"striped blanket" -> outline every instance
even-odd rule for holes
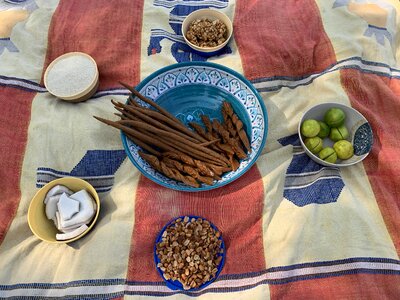
[[[120,0],[42,0],[0,1],[0,298],[137,299],[334,299],[400,299],[400,77],[400,3],[396,0]],[[143,177],[126,156],[118,132],[97,122],[91,115],[110,116],[113,109],[109,99],[125,101],[128,94],[117,82],[124,81],[135,85],[155,71],[170,64],[195,60],[208,60],[231,68],[247,77],[260,93],[268,110],[269,130],[266,145],[256,164],[242,177],[223,188],[205,192],[187,193],[166,189]],[[199,215],[212,221],[222,232],[227,250],[225,266],[219,278],[205,289],[194,292],[179,292],[168,289],[156,270],[153,259],[153,248],[156,235],[163,225],[173,218],[185,214]],[[362,163],[342,169],[323,167],[313,162],[301,149],[297,133],[298,120],[307,107],[324,102],[339,102],[356,108],[370,121],[375,139],[372,152]],[[30,201],[38,189],[48,182],[64,176],[76,176],[88,181],[99,191],[102,207],[97,224],[87,236],[70,244],[49,244],[36,238],[28,227],[27,212]],[[58,100],[47,92],[43,84],[43,73],[50,62],[60,55],[73,50],[88,53],[98,62],[100,83],[97,93],[85,103],[72,104]],[[234,36],[223,54],[206,59],[193,53],[183,41],[180,26],[185,16],[198,8],[213,8],[224,12],[233,20]]]

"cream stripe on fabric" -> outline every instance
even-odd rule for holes
[[[31,233],[27,223],[27,212],[30,201],[36,192],[36,171],[38,167],[46,167],[69,172],[75,167],[88,150],[123,150],[118,130],[105,125],[92,118],[92,114],[113,119],[109,96],[72,105],[56,99],[45,93],[36,95],[33,102],[31,119],[21,179],[21,200],[17,213],[1,246],[0,284],[12,284],[30,282],[66,282],[83,279],[110,278],[125,278],[134,220],[135,189],[140,174],[126,158],[115,174],[112,192],[100,193],[101,209],[97,224],[88,235],[70,245],[60,244],[51,244],[41,241]],[[112,97],[124,102],[125,96]],[[71,124],[73,130],[64,124]],[[29,276],[25,273],[29,269]]]
[[[203,290],[196,292],[190,292],[191,296],[199,295],[201,298],[214,299],[218,294],[221,297],[235,297],[236,293],[252,294],[258,299],[257,293],[253,287],[257,285],[256,289],[263,289],[264,293],[264,299],[269,296],[265,283],[269,281],[278,280],[291,279],[302,276],[332,274],[356,270],[368,270],[371,272],[381,271],[390,272],[400,272],[400,264],[393,262],[372,262],[364,261],[360,262],[341,263],[324,266],[319,266],[301,267],[290,270],[269,272],[252,277],[235,279],[225,279],[219,280]],[[153,297],[159,292],[165,296],[170,295],[176,297],[175,292],[163,285],[158,285],[142,283],[128,284],[114,284],[108,285],[96,284],[86,285],[83,283],[76,286],[61,288],[40,288],[40,286],[34,288],[18,288],[1,291],[0,297],[16,297],[26,295],[27,293],[31,296],[46,297],[78,296],[93,295],[121,294],[123,293],[130,294],[142,294],[147,293]],[[218,289],[240,289],[244,290],[240,292],[231,292],[225,295],[219,292],[215,294]]]

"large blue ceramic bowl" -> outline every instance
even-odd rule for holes
[[[157,265],[161,262],[156,253],[156,245],[162,241],[162,236],[165,230],[174,222],[179,218],[184,219],[185,216],[181,216],[172,220],[165,225],[159,233],[156,240],[154,248],[154,261],[158,272],[161,276],[165,283],[166,283],[167,287],[173,290],[180,290],[185,291],[182,284],[177,280],[166,280],[163,275],[163,273]],[[191,292],[203,289],[209,285],[217,279],[223,268],[225,262],[226,254],[226,250],[224,242],[221,235],[218,240],[221,240],[221,245],[220,249],[224,251],[218,256],[222,256],[221,262],[219,264],[217,268],[218,270],[214,278],[211,280],[204,283],[200,286],[186,291],[191,291]],[[218,228],[213,224],[209,221],[204,218],[196,216],[191,215],[187,215],[191,220],[192,218],[205,220],[209,222],[211,227],[216,231],[219,232]]]
[[[139,156],[138,151],[142,149],[135,144],[121,131],[121,137],[125,151],[132,162],[143,174],[151,180],[165,187],[182,191],[203,191],[218,188],[235,180],[248,171],[258,158],[265,144],[268,128],[268,122],[267,111],[261,97],[251,83],[240,74],[224,66],[207,62],[189,62],[171,65],[156,71],[141,82],[136,88],[140,93],[153,100],[179,119],[186,125],[193,121],[202,124],[200,117],[203,113],[213,119],[223,120],[221,112],[222,102],[226,100],[231,104],[234,110],[243,123],[251,144],[251,152],[246,159],[241,161],[237,171],[225,173],[221,180],[215,181],[214,185],[207,185],[203,184],[198,188],[190,187],[185,184],[166,177],[153,168]],[[144,103],[140,104],[148,106]]]

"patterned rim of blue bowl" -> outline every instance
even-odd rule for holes
[[[217,279],[224,266],[226,255],[226,250],[224,242],[222,236],[222,234],[215,225],[208,220],[202,217],[191,215],[186,215],[175,218],[167,223],[162,229],[159,233],[155,242],[154,249],[154,261],[158,272],[166,284],[169,289],[176,290],[180,290],[188,292],[197,291],[203,289],[209,285]],[[190,218],[201,219],[209,222],[210,226],[215,230],[220,233],[219,241],[221,239],[221,249],[223,249],[223,253],[221,254],[222,258],[220,263],[218,267],[218,270],[214,278],[206,282],[197,288],[193,288],[188,290],[184,290],[182,285],[179,281],[175,280],[166,280],[163,275],[163,272],[157,266],[160,261],[156,253],[156,246],[162,239],[162,235],[166,228],[170,225],[176,220],[180,218],[182,219],[186,216]]]
[[[225,73],[240,80],[246,87],[246,89],[250,89],[258,102],[256,103],[261,109],[263,120],[263,126],[262,136],[258,137],[261,141],[255,153],[249,162],[242,168],[241,167],[236,171],[230,173],[235,173],[223,182],[218,181],[213,185],[203,185],[198,188],[191,187],[183,184],[179,185],[172,185],[165,181],[160,179],[153,175],[148,173],[144,169],[136,160],[131,153],[126,135],[121,130],[121,139],[126,153],[130,160],[143,175],[154,182],[165,187],[181,191],[192,192],[205,191],[218,188],[228,184],[237,179],[247,172],[257,160],[261,153],[266,141],[268,130],[268,118],[267,111],[262,98],[251,82],[247,80],[244,76],[229,68],[218,64],[207,62],[187,62],[183,63],[178,63],[163,68],[151,74],[136,86],[137,90],[142,92],[142,89],[152,80],[159,77],[159,75],[165,73],[170,70],[194,66],[214,68],[215,69]]]

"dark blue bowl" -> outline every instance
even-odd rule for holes
[[[223,249],[223,253],[221,254],[222,258],[220,263],[218,267],[218,270],[214,278],[206,282],[197,288],[193,288],[188,290],[185,290],[180,282],[176,280],[166,280],[163,275],[163,273],[157,265],[160,261],[156,253],[156,246],[162,239],[162,235],[166,228],[176,220],[180,218],[184,218],[186,216],[192,218],[205,220],[209,222],[211,227],[215,230],[220,232],[216,226],[206,219],[198,216],[189,215],[185,215],[185,216],[181,216],[174,219],[167,223],[162,229],[158,235],[155,243],[154,250],[154,259],[157,270],[160,275],[165,282],[168,288],[173,290],[190,291],[195,291],[200,290],[206,287],[216,280],[223,268],[225,260],[226,255],[226,251],[224,242],[222,238],[222,233],[219,238],[221,241],[221,249]]]

